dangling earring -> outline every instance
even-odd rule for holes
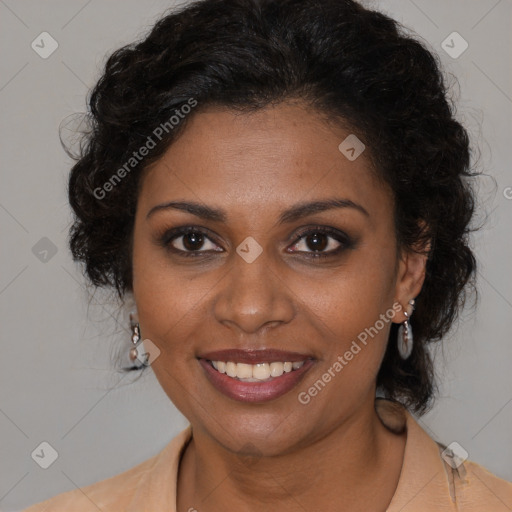
[[[399,326],[397,338],[398,351],[402,359],[406,360],[410,356],[412,352],[413,346],[413,340],[412,329],[409,323],[409,319],[410,315],[407,311],[404,311],[404,315],[406,316],[406,320]],[[414,305],[415,303],[414,299],[410,299],[408,304],[412,306],[411,316],[414,309]]]
[[[138,348],[137,348],[140,343],[141,338],[140,333],[140,328],[139,324],[137,320],[137,316],[135,312],[131,312],[130,315],[130,324],[132,332],[132,336],[131,340],[133,345],[129,352],[129,356],[130,360],[134,362],[138,357]]]

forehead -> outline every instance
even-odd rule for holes
[[[159,202],[186,198],[207,204],[230,205],[230,209],[241,212],[249,210],[262,212],[298,202],[336,196],[345,197],[362,204],[376,215],[390,211],[391,195],[387,186],[376,177],[365,151],[354,160],[349,160],[338,147],[352,132],[338,124],[329,123],[305,104],[283,103],[276,106],[250,113],[243,113],[223,108],[209,108],[195,113],[178,139],[171,145],[163,156],[146,171],[138,203],[147,209]]]

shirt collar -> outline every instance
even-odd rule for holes
[[[387,512],[455,511],[456,507],[450,496],[449,476],[440,454],[439,446],[420,426],[409,412],[404,408],[386,400],[381,402],[383,406],[377,409],[384,424],[388,424],[395,428],[405,428],[407,435],[402,469],[397,487]],[[176,512],[177,481],[179,464],[182,454],[192,435],[191,425],[174,437],[155,458],[155,462],[146,475],[147,485],[141,486],[127,512],[156,511]]]

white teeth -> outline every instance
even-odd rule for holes
[[[270,375],[273,377],[277,377],[281,376],[284,372],[284,364],[280,362],[274,362],[270,364]]]
[[[237,363],[236,368],[237,366],[237,375],[235,375],[239,378],[252,378],[253,376],[253,370],[251,365],[242,363]]]
[[[253,366],[252,371],[253,374],[252,377],[260,380],[264,380],[269,378],[271,374],[270,373],[270,365],[267,363],[261,363]]]
[[[219,361],[212,361],[212,366],[220,373],[224,373],[233,378],[237,378],[245,382],[254,382],[265,381],[275,377],[279,377],[285,373],[300,369],[304,364],[304,361],[296,362],[279,362],[251,364]]]
[[[226,374],[230,377],[237,377],[237,364],[233,362],[227,362],[226,365]]]

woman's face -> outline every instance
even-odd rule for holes
[[[145,175],[139,195],[134,229],[133,288],[143,339],[149,339],[161,351],[152,366],[163,389],[194,427],[233,452],[250,443],[265,455],[283,453],[316,441],[374,402],[376,377],[385,349],[391,323],[405,320],[401,307],[420,292],[425,261],[417,256],[398,257],[394,229],[392,196],[388,188],[372,176],[366,152],[351,161],[352,151],[341,152],[338,147],[351,133],[325,123],[314,111],[298,104],[285,103],[250,114],[237,114],[230,110],[210,108],[193,116],[183,134]],[[306,204],[337,200],[338,207],[302,208]],[[185,203],[196,205],[193,213],[187,210]],[[176,202],[178,207],[154,207]],[[187,235],[176,228],[191,230]]]

